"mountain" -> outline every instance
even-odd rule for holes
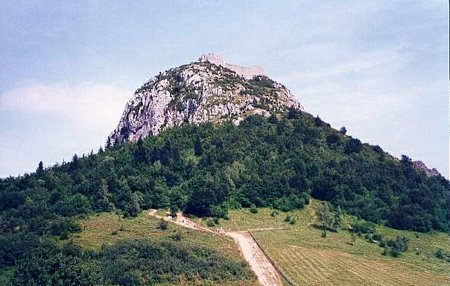
[[[242,121],[245,116],[259,114],[267,117],[274,113],[282,113],[291,108],[304,110],[285,86],[272,80],[263,74],[262,68],[258,67],[249,68],[225,63],[221,56],[213,54],[201,55],[197,62],[174,68],[159,74],[151,79],[135,92],[132,98],[127,104],[121,119],[117,127],[107,139],[112,144],[134,141],[152,135],[156,135],[167,128],[179,126],[184,123],[200,124],[206,122],[218,123],[224,120],[231,120],[236,124]]]
[[[377,264],[381,246],[385,253],[397,258],[405,253],[410,261],[420,260],[421,265],[432,263],[429,268],[440,267],[448,274],[448,266],[438,266],[450,259],[448,235],[439,232],[450,232],[450,182],[404,155],[398,160],[379,147],[367,144],[346,134],[345,127],[338,131],[318,117],[307,113],[283,85],[264,76],[261,67],[248,68],[227,64],[217,55],[205,55],[197,62],[169,70],[155,77],[138,89],[128,104],[118,126],[110,136],[106,148],[94,153],[73,156],[72,160],[45,169],[41,161],[35,173],[0,180],[0,285],[253,285],[254,277],[237,252],[230,253],[232,242],[208,231],[202,234],[169,227],[162,222],[151,218],[149,209],[168,210],[174,216],[178,211],[201,218],[211,227],[242,224],[248,229],[260,228],[268,230],[265,222],[272,221],[271,236],[260,236],[272,252],[275,244],[282,255],[279,265],[293,269],[287,273],[300,273],[294,264],[304,260],[312,269],[304,275],[316,276],[315,268],[328,260],[332,261],[334,277],[345,278],[336,265],[355,256],[335,255],[336,248],[360,255],[362,248],[372,249],[366,253],[364,272],[370,274],[375,263],[380,273],[369,279],[375,283],[391,268],[405,276],[401,263]],[[315,249],[305,260],[302,255],[310,250],[297,242],[304,242],[323,251],[318,254]],[[360,262],[347,264],[351,273],[360,268]],[[291,231],[277,229],[282,219]],[[316,257],[322,257],[322,263],[309,263]],[[374,224],[386,231],[377,233]],[[353,281],[363,282],[359,273]],[[248,220],[242,218],[250,214],[255,216]],[[428,281],[426,276],[415,284]],[[408,240],[414,243],[408,251]],[[420,271],[413,266],[409,271]]]

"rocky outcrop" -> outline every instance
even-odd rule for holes
[[[217,123],[224,120],[232,120],[236,125],[248,115],[257,114],[267,116],[271,114],[283,112],[290,108],[298,109],[303,111],[303,107],[298,103],[287,88],[263,75],[262,68],[255,67],[249,68],[226,64],[220,56],[209,54],[200,57],[199,61],[168,70],[151,79],[135,92],[132,98],[127,104],[118,126],[107,139],[110,144],[115,144],[137,140],[141,137],[156,135],[167,128],[179,126],[185,122],[196,124],[207,122]]]
[[[433,168],[434,169],[430,169],[421,161],[416,161],[412,162],[412,165],[415,170],[418,170],[425,173],[428,176],[437,176],[441,175],[437,169]]]

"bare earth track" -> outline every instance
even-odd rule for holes
[[[200,231],[204,231],[216,234],[226,235],[234,239],[240,250],[243,256],[250,266],[252,270],[258,278],[258,282],[263,286],[282,286],[281,278],[278,272],[250,234],[246,231],[234,232],[215,232],[209,229],[199,226],[198,226],[180,213],[177,216],[175,221],[158,215],[156,210],[151,210],[147,213],[154,217],[167,220],[181,226]]]

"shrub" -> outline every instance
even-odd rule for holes
[[[340,139],[339,135],[333,133],[333,134],[328,135],[326,138],[327,143],[330,144],[334,144],[339,143]]]
[[[213,219],[209,218],[206,220],[206,225],[209,227],[214,227],[216,225]]]
[[[161,219],[158,223],[157,228],[161,230],[166,230],[168,227],[168,222],[165,220]]]
[[[439,259],[444,259],[445,257],[444,251],[442,249],[438,249],[435,253],[435,257]]]
[[[362,144],[360,140],[359,139],[351,138],[351,139],[347,141],[344,147],[344,152],[347,154],[355,153],[359,153],[362,149]]]
[[[356,233],[361,234],[374,233],[375,231],[375,224],[371,222],[363,221],[357,221],[351,225],[352,231]]]
[[[173,234],[172,234],[171,238],[175,241],[180,241],[182,240],[182,236],[180,232],[177,231]]]
[[[385,247],[385,252],[387,252],[388,250],[387,249],[389,248],[389,253],[392,257],[399,257],[402,253],[407,251],[409,242],[408,238],[407,238],[403,236],[401,237],[397,236],[395,240],[388,240],[381,242],[380,242],[379,246],[384,245]]]
[[[284,222],[289,222],[291,220],[291,216],[289,215],[287,215],[284,220]]]
[[[254,214],[258,213],[258,209],[257,208],[253,203],[250,208],[250,212]]]

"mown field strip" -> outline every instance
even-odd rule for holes
[[[338,251],[315,248],[295,246],[287,246],[281,249],[270,248],[269,252],[279,267],[285,271],[290,278],[300,285],[381,285],[385,286],[406,285],[450,285],[450,277],[442,274],[430,273],[423,271],[419,268],[413,269],[394,261],[384,261],[367,258]]]

